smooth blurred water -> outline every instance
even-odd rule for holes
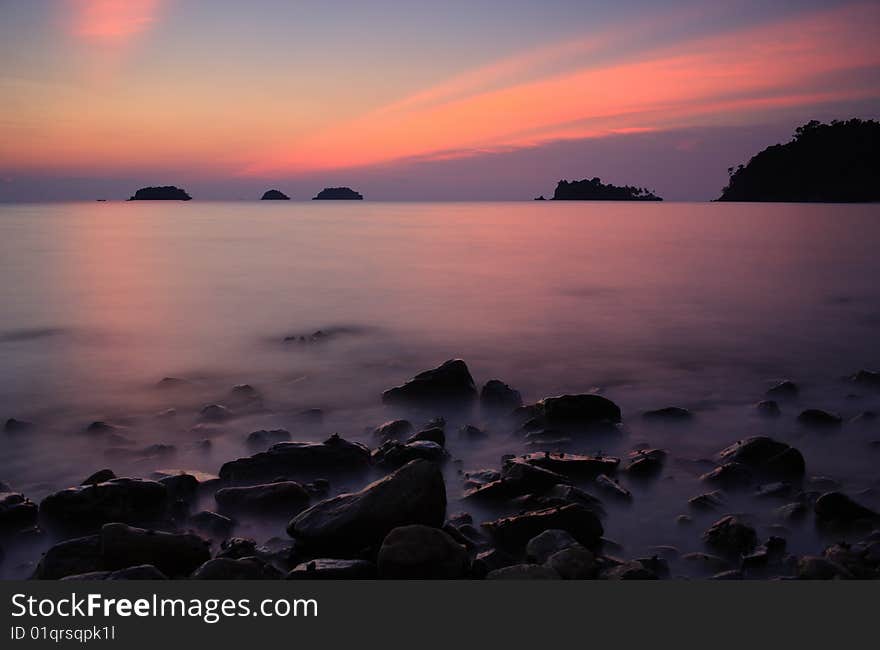
[[[599,389],[623,407],[627,432],[601,450],[622,455],[640,441],[670,450],[671,458],[659,481],[636,486],[633,506],[610,508],[607,533],[633,555],[651,544],[673,543],[695,551],[702,525],[682,531],[673,518],[687,509],[686,498],[705,490],[692,462],[743,436],[768,432],[803,449],[810,475],[832,475],[867,504],[878,505],[877,428],[845,427],[833,435],[803,431],[793,421],[800,408],[822,407],[850,416],[879,406],[877,395],[861,395],[841,379],[863,367],[880,369],[880,205],[548,203],[194,202],[83,203],[0,206],[0,415],[37,422],[34,432],[1,438],[0,478],[34,499],[80,481],[100,466],[143,476],[162,466],[216,471],[225,460],[247,453],[241,439],[255,428],[286,427],[301,439],[318,439],[330,432],[368,441],[363,431],[390,417],[378,400],[382,390],[450,357],[464,357],[478,383],[497,376],[520,390],[528,402],[553,394]],[[240,418],[219,430],[190,432],[202,404],[224,401],[232,385],[246,382],[259,389],[270,412]],[[108,459],[102,446],[79,432],[94,419],[127,426],[126,435],[141,444],[170,443],[179,447],[174,459]],[[499,465],[501,453],[523,451],[522,441],[494,428],[489,442],[469,445],[450,435],[452,455],[463,462],[447,466],[452,511],[461,488],[457,470]],[[788,376],[802,385],[802,397],[775,422],[759,420],[750,407],[774,381]],[[645,426],[639,411],[671,404],[694,409],[697,421],[686,427]],[[194,387],[182,395],[154,388],[165,375],[190,379]],[[321,344],[284,343],[284,336],[336,331]],[[740,504],[769,526],[768,511],[780,503]],[[311,407],[325,410],[323,424],[309,424],[296,414]],[[193,439],[213,436],[211,452],[189,450]],[[818,543],[813,530],[793,535],[804,548]],[[178,412],[172,420],[157,420],[153,413],[173,406]],[[598,442],[583,441],[580,451],[597,451]]]

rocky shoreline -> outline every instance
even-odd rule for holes
[[[762,434],[731,441],[706,460],[699,480],[706,490],[691,497],[677,521],[701,550],[688,552],[670,545],[656,545],[650,554],[631,556],[605,534],[612,507],[638,498],[626,485],[656,482],[676,452],[640,444],[623,456],[579,453],[583,441],[618,435],[625,422],[621,406],[600,394],[559,395],[525,405],[519,392],[497,379],[488,380],[479,391],[464,360],[451,360],[383,393],[386,406],[426,415],[423,425],[401,417],[370,429],[371,446],[334,435],[322,441],[295,441],[284,428],[247,433],[244,444],[255,453],[222,463],[215,475],[181,471],[143,477],[118,477],[110,468],[97,471],[77,485],[48,495],[38,503],[0,483],[0,555],[50,539],[53,543],[33,567],[34,579],[354,579],[377,578],[494,579],[670,579],[686,577],[721,579],[867,579],[880,577],[880,515],[843,490],[834,478],[811,475],[808,462],[797,447]],[[497,467],[468,469],[446,449],[450,436],[477,441],[493,435],[481,427],[486,418],[503,424],[522,453],[503,455]],[[233,388],[225,403],[203,406],[198,427],[218,426],[238,413],[262,408],[261,394],[249,385]],[[808,554],[787,551],[786,526],[797,522],[820,528],[830,542]],[[775,534],[761,537],[750,512],[728,510],[730,495],[747,495],[753,504],[774,503]],[[797,397],[798,385],[787,380],[771,388],[754,409],[759,418],[781,418],[779,403]],[[819,433],[850,425],[835,413],[807,407],[796,416],[797,425]],[[686,409],[670,406],[641,413],[643,419],[672,427],[691,426],[693,415]],[[119,459],[129,453],[121,427],[95,421],[83,434],[119,443]],[[278,533],[261,540],[236,535],[239,522],[257,519]],[[880,388],[880,374],[863,369],[848,379],[851,385],[870,392]],[[5,436],[28,435],[34,424],[11,417],[4,425]],[[469,413],[475,421],[454,431],[445,418],[452,413]],[[449,484],[442,468],[454,464],[463,489]],[[180,390],[187,382],[166,377],[156,390]],[[702,529],[695,526],[694,513],[712,513],[712,524]],[[152,444],[151,456],[160,457],[169,450]],[[863,423],[877,417],[868,411],[858,418]],[[339,488],[367,484],[357,491]]]

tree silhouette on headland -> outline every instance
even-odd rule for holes
[[[852,119],[825,124],[814,120],[796,129],[793,139],[789,142],[768,147],[750,159],[749,164],[728,168],[729,182],[718,201],[853,202],[867,202],[880,201],[880,121]]]
[[[260,200],[289,200],[289,196],[280,191],[276,189],[267,190],[262,196]]]
[[[630,186],[616,186],[612,184],[603,184],[600,179],[596,178],[574,181],[560,180],[557,185],[552,200],[638,201],[661,201],[662,199],[645,188]]]
[[[184,190],[174,186],[160,186],[156,187],[147,187],[138,189],[134,195],[128,201],[143,200],[174,200],[189,201],[192,197]]]

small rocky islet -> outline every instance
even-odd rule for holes
[[[880,577],[880,515],[829,477],[810,476],[808,460],[796,446],[766,435],[749,435],[717,450],[713,459],[702,459],[704,492],[681,504],[680,526],[691,526],[692,543],[686,548],[657,544],[649,553],[632,556],[606,535],[606,524],[620,505],[642,497],[625,486],[656,481],[677,457],[676,451],[640,444],[624,457],[579,452],[580,443],[618,434],[627,423],[620,405],[597,393],[558,395],[525,404],[519,391],[494,378],[478,388],[464,360],[452,359],[384,392],[381,399],[388,407],[431,419],[397,418],[370,428],[369,445],[334,435],[319,441],[293,440],[288,430],[257,430],[244,435],[244,444],[254,453],[224,462],[214,475],[173,470],[153,472],[148,478],[117,476],[111,468],[97,469],[78,484],[50,494],[38,503],[0,483],[0,547],[12,550],[51,541],[42,557],[33,559],[31,574],[34,579],[131,580],[178,578],[205,579],[354,579],[377,578],[494,579],[666,579],[707,576],[716,579],[863,579]],[[468,469],[446,449],[451,435],[478,441],[492,434],[472,423],[452,431],[443,416],[453,412],[469,412],[476,422],[503,422],[512,436],[510,446],[527,452],[502,456],[497,467]],[[207,432],[241,412],[263,408],[260,392],[245,383],[230,390],[225,404],[206,405],[196,426]],[[166,454],[162,444],[131,451],[122,425],[94,421],[82,433],[155,460]],[[809,553],[789,552],[784,525],[811,521],[829,542]],[[760,533],[753,512],[728,511],[729,496],[749,493],[755,508],[770,503],[779,525],[767,536]],[[677,405],[639,413],[652,426],[695,427],[693,413]],[[798,408],[797,426],[815,436],[844,423],[833,413]],[[771,388],[756,408],[758,418],[779,417],[768,401],[790,403],[799,392],[796,383],[787,380]],[[259,520],[276,533],[264,540],[235,534],[243,520]],[[4,426],[5,436],[27,436],[39,424],[9,417]],[[876,391],[878,374],[864,370],[848,378],[849,385]],[[155,387],[161,391],[187,391],[188,381],[168,377]],[[696,513],[712,515],[707,526],[694,526]],[[457,484],[449,479],[449,465],[456,467]],[[305,423],[321,416],[303,413]]]

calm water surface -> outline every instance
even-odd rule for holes
[[[109,465],[119,474],[147,476],[156,469],[179,467],[215,473],[223,462],[246,453],[242,437],[253,429],[285,427],[298,439],[318,439],[330,432],[368,441],[365,431],[393,415],[380,405],[380,391],[450,357],[464,357],[478,383],[497,376],[522,391],[527,401],[562,392],[599,391],[621,404],[627,425],[619,440],[581,441],[574,450],[623,454],[640,442],[664,448],[672,455],[662,476],[654,483],[633,485],[633,506],[609,506],[606,535],[625,546],[620,555],[635,558],[653,544],[676,544],[684,551],[700,550],[699,533],[713,516],[699,517],[691,529],[675,525],[675,515],[687,512],[687,498],[708,489],[696,479],[705,467],[693,462],[744,436],[768,432],[802,449],[811,475],[831,475],[868,505],[879,506],[877,429],[850,425],[831,435],[804,431],[793,420],[802,407],[828,408],[849,417],[880,406],[878,396],[860,394],[841,379],[861,368],[880,368],[880,254],[880,206],[758,204],[504,203],[194,203],[86,203],[0,206],[0,418],[16,417],[38,423],[31,433],[1,438],[0,479],[35,500]],[[501,453],[525,451],[521,441],[475,412],[467,421],[491,428],[488,442],[466,445],[453,434],[449,445],[456,462],[446,465],[452,510],[458,510],[462,470],[499,466]],[[240,417],[220,430],[191,432],[201,405],[223,401],[233,385],[247,382],[262,392],[268,412]],[[80,432],[95,419],[122,425],[135,445],[174,443],[178,454],[169,458],[120,458]],[[779,378],[793,378],[803,387],[799,403],[783,405],[783,417],[771,423],[755,417],[751,406]],[[646,426],[639,411],[672,404],[691,408],[697,416],[691,426]],[[750,513],[763,536],[774,529],[771,512],[780,502],[756,502],[733,495],[729,509]],[[787,533],[794,550],[819,550],[822,541],[809,524]],[[163,376],[185,377],[194,384],[183,396],[154,388]],[[333,335],[319,344],[284,343],[285,336],[311,334],[318,329]],[[323,424],[307,423],[297,414],[313,407],[325,411]],[[191,443],[210,434],[212,450],[198,452]],[[178,412],[172,419],[157,419],[154,413],[172,407]],[[284,532],[253,528],[256,536]]]

